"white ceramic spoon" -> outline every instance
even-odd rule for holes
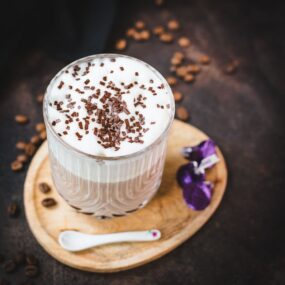
[[[158,230],[149,230],[147,231],[142,231],[124,232],[108,234],[99,234],[95,235],[82,233],[77,231],[67,231],[61,232],[58,238],[58,241],[62,248],[69,251],[79,251],[98,246],[107,244],[123,242],[139,242],[154,241],[160,239],[162,233]]]

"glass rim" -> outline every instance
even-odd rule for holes
[[[87,157],[98,160],[111,160],[109,161],[126,159],[138,156],[146,152],[159,142],[164,135],[167,134],[174,119],[175,109],[175,104],[172,90],[168,83],[161,73],[153,67],[147,63],[137,58],[121,54],[109,53],[99,53],[101,54],[90,55],[76,60],[70,63],[59,70],[56,74],[51,80],[48,85],[45,92],[43,102],[43,114],[45,125],[58,141],[65,147],[78,154],[82,156]],[[118,57],[124,57],[129,59],[138,61],[146,66],[155,73],[155,74],[167,88],[167,92],[169,92],[171,101],[171,105],[170,110],[172,111],[167,125],[161,134],[150,144],[144,148],[138,151],[128,154],[117,156],[103,156],[90,154],[80,150],[72,146],[62,139],[56,132],[49,121],[48,116],[48,103],[49,89],[53,84],[55,80],[64,70],[77,63],[83,61],[87,61],[88,59],[103,58],[116,58]]]

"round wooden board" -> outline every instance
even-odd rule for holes
[[[190,237],[200,229],[214,213],[220,203],[226,188],[227,178],[227,171],[225,162],[221,150],[217,150],[220,162],[207,172],[207,179],[215,183],[213,198],[210,205],[203,211],[193,211],[187,207],[182,197],[182,190],[177,186],[175,175],[179,166],[186,162],[180,153],[182,146],[194,145],[207,138],[205,134],[191,125],[175,120],[170,132],[166,162],[162,184],[157,194],[146,207],[124,217],[102,220],[98,220],[93,217],[78,213],[70,207],[66,203],[58,194],[53,185],[49,164],[47,142],[43,143],[31,162],[27,175],[24,188],[24,200],[26,216],[32,232],[37,240],[47,252],[60,262],[72,267],[83,270],[97,272],[113,272],[130,269],[150,262],[168,253]],[[57,237],[62,230],[78,230],[86,233],[99,234],[126,231],[156,229],[162,231],[162,237],[159,241],[146,243],[124,243],[107,245],[76,253],[67,252],[61,248],[57,242]],[[44,208],[41,204],[41,200],[47,197],[54,197],[58,203],[54,208]],[[45,182],[53,186],[50,194],[42,194],[38,189],[39,182]]]

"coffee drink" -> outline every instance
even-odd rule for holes
[[[164,78],[153,68],[140,60],[126,56],[111,54],[101,54],[80,59],[64,68],[57,74],[48,87],[44,100],[44,115],[47,132],[51,165],[53,179],[57,190],[70,206],[82,213],[93,215],[101,218],[125,215],[142,207],[154,196],[160,184],[166,152],[167,134],[173,120],[174,112],[174,102],[171,90]]]

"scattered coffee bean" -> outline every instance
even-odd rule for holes
[[[43,123],[37,123],[35,128],[37,132],[41,132],[45,130],[45,124]]]
[[[132,38],[136,32],[137,31],[133,28],[129,28],[126,32],[126,34],[127,36]]]
[[[28,123],[29,120],[27,116],[20,114],[15,116],[15,121],[20,124],[24,124]]]
[[[26,147],[26,143],[22,141],[20,141],[16,143],[16,148],[20,150],[24,150]]]
[[[160,35],[164,33],[164,31],[165,31],[163,26],[156,26],[153,30],[153,34],[156,35]]]
[[[31,137],[30,142],[35,145],[37,145],[40,141],[41,140],[39,136],[40,135],[35,135]]]
[[[13,272],[16,268],[16,263],[12,260],[6,260],[8,261],[4,262],[3,266],[3,270],[7,273],[9,273]]]
[[[187,121],[189,119],[189,115],[187,109],[185,107],[181,106],[177,108],[176,111],[177,118],[183,121]]]
[[[16,160],[12,162],[11,165],[11,169],[16,172],[17,171],[18,171],[22,170],[23,166],[23,163],[17,160]]]
[[[145,27],[145,23],[142,21],[136,21],[135,24],[135,28],[140,29],[144,29]]]
[[[19,209],[18,205],[14,202],[12,202],[8,205],[7,210],[7,212],[10,218],[11,217],[17,217],[19,213]]]
[[[168,33],[164,33],[162,34],[161,34],[159,38],[162,42],[166,43],[170,43],[173,42],[173,38],[174,39],[172,34]]]
[[[51,190],[51,189],[50,187],[47,183],[43,182],[39,184],[39,189],[42,193],[46,194],[50,192]]]
[[[183,78],[185,82],[190,83],[194,82],[195,81],[195,77],[191,74],[187,74],[187,76],[186,74],[184,78]]]
[[[205,65],[210,63],[210,59],[207,55],[203,55],[198,58],[200,59],[198,59],[201,64],[205,64]]]
[[[25,267],[25,274],[26,276],[31,278],[36,276],[38,275],[38,271],[39,271],[37,266],[35,265],[28,265],[26,266]]]
[[[179,51],[175,52],[174,51],[173,57],[181,59],[184,59],[185,57],[183,53]]]
[[[120,39],[116,42],[116,46],[115,46],[117,50],[121,50],[119,51],[126,49],[127,43],[128,42],[124,39]]]
[[[177,68],[176,71],[176,75],[179,77],[184,78],[187,74],[187,70],[186,66],[181,66]]]
[[[182,93],[178,91],[176,91],[173,93],[175,102],[179,102],[182,101],[183,97]]]
[[[29,265],[37,265],[38,263],[38,259],[32,254],[27,254],[26,257],[26,264]]]
[[[190,64],[186,66],[187,73],[198,74],[201,70],[201,68],[196,64]]]
[[[186,37],[180,37],[178,40],[178,42],[179,46],[183,47],[187,47],[190,46],[190,40]]]
[[[177,84],[177,79],[175,77],[171,76],[170,76],[166,78],[167,81],[170,86],[173,86]]]
[[[34,144],[30,143],[29,142],[26,146],[25,150],[25,154],[29,156],[33,156],[36,150],[36,148]]]
[[[140,32],[140,40],[145,41],[149,39],[150,37],[150,32],[148,30],[144,30]]]
[[[22,163],[27,162],[28,158],[28,156],[24,154],[21,154],[17,156],[16,160]]]
[[[136,31],[133,36],[133,39],[137,41],[141,41],[141,33]]]
[[[48,208],[51,207],[55,206],[57,203],[53,198],[44,198],[46,199],[42,200],[42,204],[43,206]]]
[[[41,140],[45,140],[47,137],[46,131],[44,130],[40,132],[40,136]]]
[[[176,20],[170,20],[167,24],[169,30],[173,30],[174,31],[179,29],[180,27],[180,25],[178,21]]]
[[[41,103],[39,104],[43,103],[43,101],[44,95],[42,94],[38,94],[40,95],[37,95],[36,99],[38,103]]]
[[[182,59],[176,57],[172,57],[171,60],[171,64],[175,66],[180,65],[182,63]]]
[[[26,258],[25,253],[21,251],[19,252],[18,252],[14,258],[15,263],[18,265],[20,265],[24,263]]]

